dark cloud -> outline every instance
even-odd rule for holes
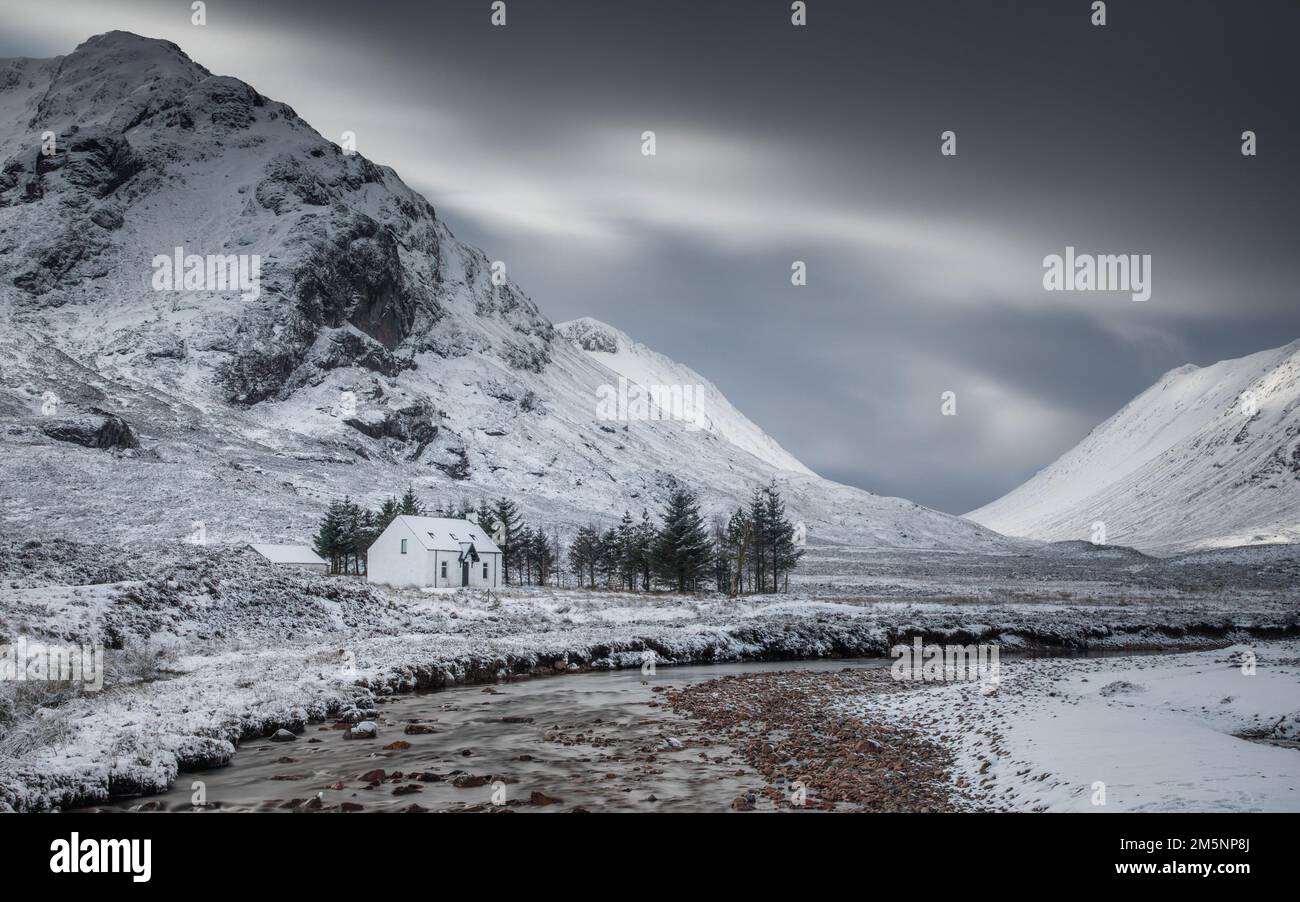
[[[174,40],[214,71],[235,75],[289,103],[326,135],[357,130],[363,151],[427,193],[458,233],[500,259],[553,320],[587,314],[606,320],[713,379],[740,408],[815,470],[838,480],[960,513],[1012,489],[1167,370],[1281,345],[1300,335],[1300,306],[1296,305],[1300,130],[1293,101],[1300,61],[1293,48],[1300,8],[1285,0],[1233,4],[1179,0],[1109,4],[1109,25],[1091,27],[1088,3],[810,2],[807,28],[789,26],[788,3],[508,1],[508,28],[490,28],[487,0],[429,3],[211,0],[206,30],[188,25],[188,3],[73,1],[43,14],[0,0],[6,24],[0,55],[52,55],[94,32],[115,26]],[[1156,291],[1145,305],[1111,294],[1049,294],[1040,290],[1041,259],[1069,244],[1090,252],[1151,253]],[[641,130],[656,130],[661,154],[651,161],[638,154]],[[1238,135],[1247,127],[1259,133],[1259,157],[1242,158]],[[957,131],[959,156],[940,157],[939,133]],[[788,284],[793,259],[809,263],[808,287]],[[958,417],[939,416],[939,393],[958,393]]]

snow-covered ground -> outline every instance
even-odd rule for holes
[[[650,651],[659,664],[883,655],[900,637],[921,636],[927,641],[996,642],[1011,648],[1137,649],[1191,647],[1296,633],[1296,604],[1289,591],[1289,559],[1241,571],[1232,592],[1190,590],[1176,580],[1212,586],[1221,563],[1189,563],[1151,576],[1144,595],[1131,595],[1135,577],[1123,557],[1110,569],[1055,552],[1040,560],[1009,556],[857,555],[882,577],[872,595],[819,593],[797,588],[787,595],[732,599],[716,595],[680,596],[546,589],[510,589],[497,594],[390,591],[355,580],[277,569],[235,549],[182,546],[124,553],[120,560],[67,543],[7,548],[0,585],[0,643],[23,637],[63,642],[103,642],[112,656],[143,643],[166,643],[180,658],[153,682],[112,681],[105,691],[73,698],[41,715],[41,739],[0,762],[0,806],[40,809],[165,788],[181,768],[229,760],[239,740],[329,716],[368,714],[380,694],[527,674],[639,666]],[[954,584],[1011,585],[1030,572],[1036,579],[1013,598],[954,589]],[[852,549],[820,549],[808,557],[809,579],[842,558]],[[78,587],[66,583],[94,571],[118,581]],[[896,585],[902,573],[915,574],[908,586]]]
[[[1300,643],[1293,641],[1242,643],[1219,651],[1117,658],[1002,660],[998,692],[986,695],[977,682],[950,682],[912,692],[864,697],[845,703],[855,711],[916,724],[955,751],[954,776],[979,807],[1040,811],[1300,811],[1300,656]],[[1255,668],[1244,666],[1254,656]]]

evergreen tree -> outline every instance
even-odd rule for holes
[[[531,585],[533,580],[533,574],[535,563],[535,536],[533,530],[525,522],[521,522],[520,528],[513,544],[516,553],[518,573],[522,584]]]
[[[492,510],[491,505],[486,504],[477,512],[476,517],[471,519],[471,522],[476,522],[487,537],[494,539],[497,532],[498,525]]]
[[[727,523],[721,516],[714,516],[711,521],[711,535],[714,552],[713,561],[712,578],[717,591],[723,593],[730,594],[732,554],[727,537]]]
[[[677,488],[670,495],[663,517],[663,523],[653,547],[652,554],[655,573],[666,582],[675,585],[678,592],[697,589],[700,578],[707,576],[712,557],[712,549],[707,530],[704,524],[695,495],[689,489]]]
[[[768,526],[773,578],[773,591],[782,591],[780,576],[785,573],[788,583],[788,573],[797,566],[804,553],[803,549],[796,546],[794,542],[795,527],[786,517],[785,506],[774,481],[765,490],[765,513]]]
[[[389,526],[395,518],[401,514],[401,509],[399,501],[393,497],[389,497],[384,499],[376,516],[376,525],[379,533]]]
[[[340,553],[342,547],[344,528],[344,514],[341,502],[335,501],[330,504],[325,515],[320,522],[317,532],[313,539],[313,547],[317,554],[329,562],[329,573],[338,573]]]
[[[402,497],[399,503],[399,513],[403,515],[414,516],[421,516],[425,515],[425,511],[414,491],[412,486],[408,484],[408,488]]]
[[[503,580],[508,585],[513,545],[522,525],[522,522],[516,504],[502,496],[496,501],[492,512],[496,527],[494,539],[502,552]]]
[[[350,572],[359,575],[359,549],[364,539],[360,536],[362,515],[361,508],[346,496],[341,507],[341,525],[339,541],[339,549],[342,559],[342,573]]]
[[[727,524],[725,538],[725,545],[732,569],[732,575],[729,580],[731,594],[744,594],[745,588],[744,578],[747,566],[750,566],[750,554],[752,543],[752,524],[744,510],[739,508],[732,515]]]
[[[631,554],[637,572],[640,579],[643,591],[649,592],[651,588],[651,583],[654,566],[653,551],[659,532],[651,521],[647,510],[643,508],[643,513],[641,521],[636,528],[633,548]]]
[[[637,527],[629,512],[625,510],[624,514],[617,528],[617,574],[620,588],[635,591],[639,569],[637,534]]]
[[[751,498],[747,519],[750,525],[750,555],[753,578],[751,582],[751,591],[761,594],[766,591],[769,553],[770,530],[767,519],[767,508],[765,494],[763,488],[756,488]]]
[[[548,553],[557,586],[563,586],[564,569],[563,564],[562,546],[558,529],[554,529],[548,541]]]
[[[533,530],[530,542],[530,557],[533,563],[538,585],[546,585],[553,571],[555,560],[550,543],[541,527]]]
[[[590,587],[594,588],[596,571],[601,555],[601,542],[599,532],[595,526],[588,524],[579,529],[569,549],[569,558],[570,566],[577,575],[579,587],[581,586],[583,574],[587,575]]]
[[[599,568],[605,588],[612,588],[618,577],[622,553],[617,530],[610,527],[600,534],[600,547]]]
[[[368,550],[382,530],[378,526],[378,521],[375,514],[368,509],[363,509],[360,515],[358,527],[355,536],[354,553],[363,570],[368,573]]]

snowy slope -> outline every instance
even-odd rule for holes
[[[811,476],[815,474],[733,406],[713,384],[693,370],[633,340],[621,331],[589,316],[555,325],[557,331],[603,365],[643,388],[651,386],[698,386],[703,392],[702,412],[704,428],[773,467]]]
[[[1108,542],[1159,550],[1300,540],[1300,340],[1286,346],[1201,368],[1190,365],[1170,371],[1050,466],[1007,495],[966,516],[1007,534],[1053,540],[1090,538],[1093,522],[1105,522]]]
[[[0,61],[0,412],[4,419],[0,514],[11,534],[72,535],[91,531],[133,541],[177,541],[202,522],[208,542],[305,540],[326,503],[347,493],[371,505],[411,483],[429,504],[446,505],[512,495],[531,519],[564,532],[582,522],[657,509],[674,479],[698,489],[709,513],[724,514],[773,477],[784,485],[792,517],[805,521],[811,539],[896,547],[999,551],[1017,544],[969,521],[819,479],[737,411],[704,378],[620,335],[618,351],[592,354],[562,337],[515,283],[493,284],[490,257],[458,241],[430,204],[390,170],[328,142],[291,110],[236,79],[212,75],[172,44],[117,31],[90,39],[65,58]],[[618,382],[617,368],[708,385],[709,429],[671,421],[607,423],[595,416],[599,387]],[[237,291],[153,291],[151,261],[179,246],[188,254],[260,254],[261,293],[247,300]],[[111,412],[139,433],[139,449],[98,450],[50,437]],[[39,153],[44,132],[57,133],[57,154]]]

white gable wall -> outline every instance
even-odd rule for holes
[[[422,587],[432,584],[432,553],[426,550],[416,534],[402,519],[398,517],[385,529],[370,547],[367,554],[368,571],[366,580],[400,587]],[[401,554],[401,542],[405,538],[407,546],[407,554]]]

